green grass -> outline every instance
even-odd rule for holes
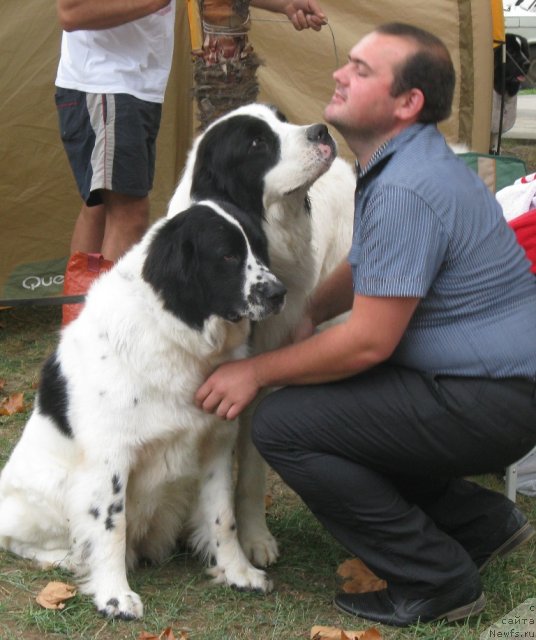
[[[528,174],[536,172],[536,141],[532,140],[520,140],[503,138],[501,144],[501,155],[508,156],[514,156],[524,160]]]
[[[183,628],[192,640],[293,640],[309,638],[310,628],[316,624],[363,630],[371,626],[338,613],[330,603],[337,589],[336,568],[347,556],[344,550],[326,534],[295,495],[272,473],[269,480],[273,503],[269,511],[269,524],[280,545],[281,559],[268,571],[275,584],[275,590],[267,596],[240,592],[211,584],[199,560],[186,551],[178,552],[164,566],[143,568],[130,575],[131,586],[142,596],[145,607],[145,619],[133,622],[109,621],[98,616],[88,596],[78,595],[68,603],[63,611],[48,611],[35,604],[35,596],[51,580],[71,581],[70,576],[57,570],[39,571],[31,563],[0,551],[0,640],[25,639],[136,640],[143,629],[158,634],[170,625],[177,636]],[[6,459],[20,434],[31,407],[42,361],[55,347],[60,321],[60,309],[35,307],[0,311],[0,375],[6,382],[0,397],[23,391],[27,405],[27,413],[0,417],[0,467]],[[486,628],[522,602],[536,594],[536,544],[530,543],[510,558],[493,563],[483,577],[488,604],[481,617],[466,624],[429,624],[403,629],[377,626],[385,640],[476,640]],[[532,522],[536,524],[536,501],[522,496],[519,503]],[[488,476],[483,482],[502,491],[502,480]]]

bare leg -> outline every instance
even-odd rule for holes
[[[130,247],[141,239],[149,224],[149,197],[136,198],[103,190],[103,199],[106,215],[106,224],[101,253],[109,260],[115,261],[123,255]]]
[[[89,207],[85,204],[83,204],[77,219],[74,229],[71,241],[71,254],[79,251],[85,253],[100,253],[102,246],[104,236],[105,224],[105,209],[103,204]]]

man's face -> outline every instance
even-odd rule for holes
[[[395,98],[390,95],[393,78],[393,69],[404,61],[411,54],[417,51],[417,45],[408,39],[372,32],[366,36],[351,49],[347,63],[333,74],[336,84],[334,93],[330,102],[325,109],[324,114],[326,121],[335,126],[343,135],[360,136],[367,138],[375,138],[391,131],[396,123],[397,108],[401,105],[401,96]]]

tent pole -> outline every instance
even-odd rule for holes
[[[505,103],[505,96],[506,88],[505,84],[506,66],[506,43],[505,41],[501,43],[501,69],[500,67],[501,75],[501,94],[500,109],[499,126],[497,143],[497,147],[495,151],[495,155],[500,155],[501,143],[503,126],[503,122]]]

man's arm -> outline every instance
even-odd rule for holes
[[[285,14],[297,30],[311,28],[317,31],[327,22],[327,17],[316,0],[251,0],[250,4],[255,7],[271,11]]]
[[[83,29],[90,29],[94,30],[111,28],[146,16],[159,10],[169,5],[171,0],[57,0],[57,14],[61,27],[66,31],[73,31]]]
[[[420,298],[384,298],[355,295],[351,314],[347,320],[303,341],[250,358],[221,365],[205,382],[196,393],[196,405],[225,419],[234,419],[254,398],[262,387],[299,384],[312,384],[332,381],[345,378],[370,368],[388,359],[400,341],[419,302]]]

